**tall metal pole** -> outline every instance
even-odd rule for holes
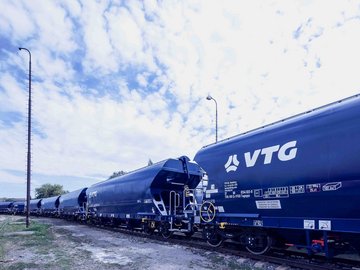
[[[218,112],[217,103],[215,99],[213,98],[214,101],[216,106],[216,144],[218,140]]]
[[[19,48],[19,50],[26,50],[29,54],[29,90],[28,111],[28,138],[27,159],[27,194],[26,213],[26,227],[29,227],[30,204],[30,192],[31,172],[31,52],[26,48]]]
[[[209,100],[213,100],[215,102],[216,108],[216,127],[215,131],[216,135],[216,140],[215,142],[219,141],[218,140],[218,115],[217,102],[212,96],[208,95],[206,99]]]

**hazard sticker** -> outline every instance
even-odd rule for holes
[[[304,229],[315,229],[315,220],[304,220]]]
[[[327,220],[319,220],[319,230],[331,230],[331,221]]]

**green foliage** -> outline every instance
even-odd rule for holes
[[[2,197],[1,199],[0,197],[0,202],[8,202],[19,201],[23,201],[26,199],[24,198],[12,198]]]
[[[124,175],[128,172],[126,172],[122,170],[121,171],[115,172],[111,175],[108,179],[114,178],[118,176]]]
[[[51,185],[53,184],[43,184],[40,188],[36,188],[35,191],[36,199],[45,198],[63,194],[68,193],[68,191],[64,191],[62,185],[57,184]]]

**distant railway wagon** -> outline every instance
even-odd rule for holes
[[[11,212],[14,214],[24,214],[25,212],[25,208],[26,204],[25,201],[16,201],[14,202],[13,203],[13,204],[11,208]]]
[[[0,202],[0,213],[3,214],[8,214],[10,213],[13,206],[13,202]]]
[[[42,199],[34,199],[30,200],[30,209],[29,209],[31,214],[36,215],[42,214],[41,213],[41,205]]]
[[[201,169],[197,164],[190,162],[187,157],[182,157],[178,159],[168,159],[150,166],[135,171],[94,185],[87,189],[88,205],[88,212],[90,219],[96,219],[103,222],[125,223],[128,226],[143,226],[145,229],[150,230],[160,227],[163,235],[169,235],[176,230],[192,234],[193,228],[196,199],[193,195],[192,191],[196,188],[200,181],[203,173]]]
[[[60,216],[63,217],[75,219],[79,219],[84,220],[86,216],[85,210],[86,210],[87,199],[86,192],[87,188],[83,188],[72,192],[61,195],[59,199],[59,205],[58,207]]]
[[[203,148],[196,155],[194,159],[207,173],[209,182],[205,197],[216,209],[216,214],[209,224],[216,224],[215,229],[208,233],[209,242],[215,245],[227,238],[239,239],[251,252],[261,253],[270,248],[275,239],[282,239],[286,242],[295,242],[310,249],[329,250],[329,243],[336,244],[348,242],[360,249],[360,104],[360,97],[356,96],[320,108],[237,136]]]
[[[59,216],[59,202],[60,196],[52,196],[54,197],[44,198],[42,199],[41,204],[41,210],[43,215],[48,216]]]

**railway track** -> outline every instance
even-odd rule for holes
[[[252,254],[247,251],[243,250],[239,244],[228,242],[224,242],[222,246],[217,248],[214,248],[208,245],[203,241],[191,241],[183,239],[183,237],[167,239],[169,242],[206,250],[215,251],[225,254],[233,255],[252,260],[282,266],[286,266],[297,269],[303,269],[332,270],[336,269],[341,270],[350,270],[360,269],[360,261],[352,261],[341,259],[335,259],[330,262],[323,257],[318,256],[309,259],[306,255],[298,252],[283,250],[272,250],[266,255],[258,255]]]
[[[260,262],[258,266],[267,265],[274,265],[280,268],[302,269],[331,270],[360,270],[360,260],[352,260],[341,258],[334,258],[331,261],[322,256],[318,256],[308,257],[305,253],[279,249],[273,249],[266,255],[256,255],[242,249],[240,245],[234,242],[224,242],[222,246],[215,248],[208,245],[201,237],[201,233],[195,233],[191,238],[179,233],[174,233],[169,239],[164,239],[159,233],[149,234],[145,233],[139,228],[134,228],[130,230],[124,227],[113,227],[111,226],[82,223],[81,224],[123,234],[160,241],[183,246],[209,251],[215,251],[225,255],[233,255],[244,259],[244,261],[249,260],[256,262]],[[72,221],[67,221],[67,222],[79,224],[78,222]]]

